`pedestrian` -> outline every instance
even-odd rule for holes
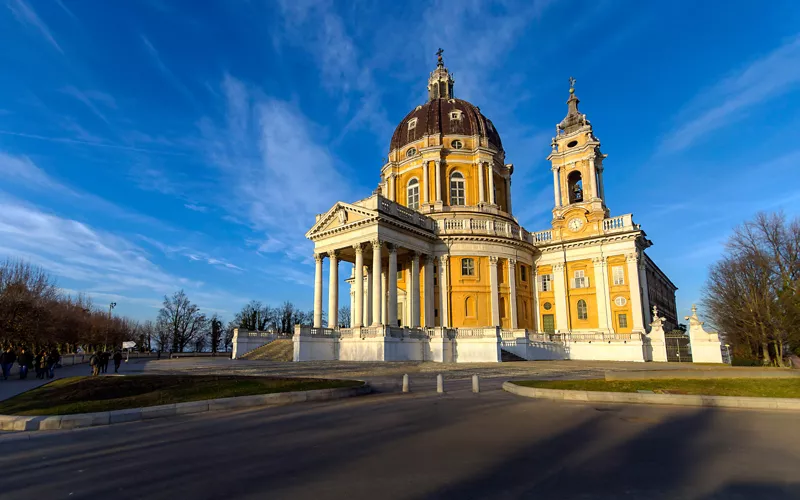
[[[33,361],[33,357],[29,351],[24,347],[22,347],[18,360],[19,365],[20,369],[20,380],[25,380],[27,377],[28,371]]]
[[[111,355],[108,351],[104,351],[101,355],[101,361],[102,373],[107,373],[107,371]]]
[[[60,355],[57,349],[53,348],[47,356],[47,377],[51,379],[54,378],[54,370],[60,359]]]
[[[2,354],[0,354],[0,366],[2,369],[3,380],[7,380],[14,362],[16,361],[16,355],[14,351],[11,346],[8,346]]]
[[[35,366],[37,379],[44,379],[47,368],[47,354],[45,350],[42,350],[35,358]]]
[[[116,372],[117,374],[123,357],[120,351],[116,351],[113,357],[115,374]]]
[[[90,356],[89,363],[91,367],[92,371],[92,376],[98,376],[100,368],[101,361],[99,355],[95,352]]]

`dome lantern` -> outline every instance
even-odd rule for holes
[[[430,75],[428,83],[429,101],[436,99],[448,99],[453,98],[453,93],[454,79],[447,69],[444,65],[442,56],[443,50],[440,48],[437,52],[438,59],[436,69]]]

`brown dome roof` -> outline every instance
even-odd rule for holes
[[[502,145],[500,137],[490,120],[480,113],[479,109],[467,101],[453,98],[433,98],[424,104],[411,111],[399,124],[391,138],[390,151],[399,149],[426,136],[438,134],[445,135],[455,135],[478,136],[490,145],[502,151]],[[451,119],[449,114],[454,111],[461,111],[461,119]],[[409,121],[417,117],[417,122],[414,128],[409,129]]]

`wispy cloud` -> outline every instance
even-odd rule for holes
[[[7,135],[58,143],[72,144],[103,148],[113,149],[137,152],[151,153],[161,155],[173,155],[178,156],[185,155],[185,152],[170,150],[163,150],[144,148],[103,142],[97,141],[98,137],[91,134],[87,135],[83,135],[83,139],[78,139],[66,137],[49,136],[19,132],[7,130],[0,130],[0,135]],[[80,131],[72,126],[68,125],[64,127],[75,131]]]
[[[116,109],[116,102],[113,97],[105,93],[98,91],[82,91],[72,86],[68,86],[62,89],[62,92],[73,97],[82,103],[104,122],[109,123],[109,121],[105,115],[99,109],[95,104],[97,102],[109,108]]]
[[[800,35],[796,35],[781,46],[765,56],[757,60],[700,94],[678,115],[688,119],[664,138],[660,147],[661,152],[675,152],[686,149],[703,137],[744,117],[747,111],[771,99],[777,98],[800,84]]]
[[[204,213],[208,211],[208,207],[203,206],[189,203],[185,203],[184,207],[192,211]]]
[[[181,245],[169,245],[141,234],[136,236],[140,240],[157,249],[167,256],[174,256],[178,255],[186,258],[190,261],[197,262],[203,262],[216,267],[239,271],[244,271],[244,269],[232,263],[225,259],[211,256],[204,252],[200,251]]]
[[[76,15],[64,4],[62,0],[55,0],[55,3],[70,17],[75,21],[79,21]]]
[[[147,51],[157,68],[168,81],[194,105],[196,103],[192,94],[189,90],[171,70],[167,66],[162,59],[158,51],[148,38],[145,35],[141,35],[141,39]]]
[[[35,28],[56,50],[63,54],[64,52],[53,36],[50,30],[47,26],[39,17],[33,8],[23,0],[8,0],[7,5],[17,20],[21,24]]]

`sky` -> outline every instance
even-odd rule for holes
[[[337,202],[364,199],[376,187],[394,126],[413,108],[426,100],[426,81],[441,46],[446,64],[455,77],[455,95],[480,107],[502,136],[507,161],[516,164],[512,190],[514,214],[528,231],[548,229],[553,205],[552,175],[546,158],[556,124],[565,116],[570,76],[604,153],[606,202],[613,215],[632,213],[654,244],[647,252],[678,287],[678,316],[684,316],[701,297],[709,266],[718,259],[733,228],[761,210],[800,213],[800,146],[795,135],[800,125],[800,3],[714,2],[536,1],[428,1],[424,2],[280,0],[91,2],[87,0],[0,0],[0,258],[21,258],[48,269],[65,291],[88,293],[100,308],[114,300],[117,313],[140,319],[154,318],[165,295],[182,288],[204,311],[230,318],[252,298],[275,306],[286,300],[311,310],[313,298],[313,245],[303,237],[316,216]],[[339,297],[347,304],[345,283]]]

